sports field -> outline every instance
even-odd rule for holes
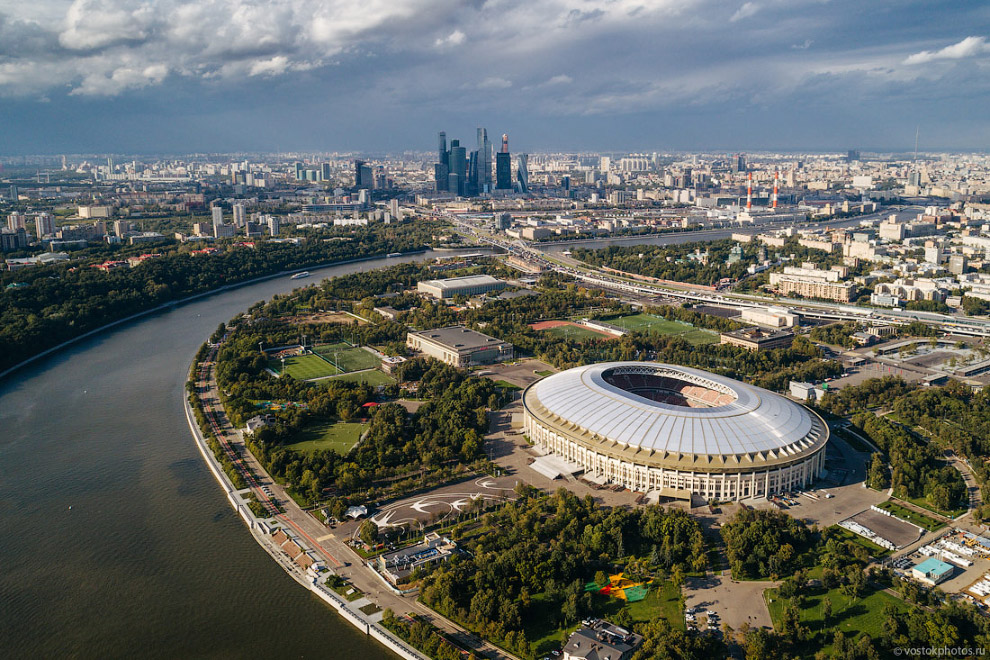
[[[365,428],[365,424],[338,422],[318,422],[307,426],[295,436],[296,442],[285,447],[290,450],[308,454],[321,450],[330,449],[341,455],[346,455],[358,441]]]
[[[532,324],[532,328],[538,331],[544,331],[566,340],[584,341],[590,339],[615,339],[615,336],[588,328],[568,321],[544,321]]]
[[[607,319],[608,323],[621,327],[632,332],[640,332],[654,334],[660,334],[680,336],[693,345],[711,344],[719,342],[719,336],[713,332],[696,328],[690,325],[669,320],[649,314],[640,313],[628,316]]]
[[[396,382],[394,378],[378,370],[367,370],[363,371],[347,373],[331,379],[352,382],[361,382],[373,386],[388,385]]]
[[[284,362],[285,366],[285,373],[298,380],[307,380],[335,375],[340,373],[334,366],[319,356],[310,354],[299,356],[287,357]],[[282,371],[282,361],[278,359],[269,359],[269,369],[281,375]]]
[[[341,372],[349,372],[378,367],[380,362],[376,356],[364,349],[352,347],[345,343],[318,345],[313,349],[314,353],[319,354],[332,363],[336,358],[336,363]]]

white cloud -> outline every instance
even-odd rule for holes
[[[499,77],[488,77],[476,85],[477,89],[506,89],[512,87],[512,81]]]
[[[547,86],[560,85],[565,85],[570,84],[574,81],[571,77],[565,74],[559,74],[561,75],[556,75],[547,80],[544,84]]]
[[[951,60],[964,59],[990,53],[990,45],[985,37],[970,36],[957,43],[945,47],[936,51],[923,51],[910,55],[903,63],[910,65],[927,63],[938,60]]]
[[[465,33],[460,30],[455,30],[445,37],[437,38],[433,44],[438,48],[443,48],[449,46],[454,46],[462,44],[465,41],[466,37]]]
[[[753,2],[746,2],[730,17],[730,22],[736,22],[750,17],[756,14],[761,8],[760,4]]]

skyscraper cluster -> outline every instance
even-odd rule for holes
[[[476,149],[468,153],[466,147],[461,146],[460,141],[452,138],[448,147],[446,132],[441,131],[438,136],[437,162],[434,167],[437,192],[448,192],[460,196],[474,196],[491,193],[495,189],[499,188],[498,178],[493,188],[492,169],[492,145],[488,138],[487,129],[478,127]],[[499,172],[500,154],[496,154],[496,176]],[[503,135],[503,149],[507,150],[507,137]],[[511,181],[507,187],[511,189]]]

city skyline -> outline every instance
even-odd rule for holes
[[[8,129],[2,153],[214,151],[430,151],[429,131],[470,136],[477,126],[497,126],[530,152],[601,150],[911,150],[919,126],[922,151],[982,150],[990,139],[984,116],[990,43],[980,27],[990,24],[990,9],[977,2],[931,3],[774,2],[586,2],[559,0],[544,3],[492,2],[441,8],[428,0],[409,0],[350,7],[336,2],[256,4],[233,0],[201,6],[182,0],[167,0],[136,6],[114,0],[48,0],[30,4],[0,3],[0,106]]]

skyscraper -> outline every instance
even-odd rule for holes
[[[496,176],[495,187],[499,190],[512,190],[511,171],[511,156],[509,151],[507,134],[502,134],[502,145],[501,149],[496,155]]]
[[[355,171],[355,180],[354,189],[364,189],[369,190],[374,188],[374,169],[363,160],[357,159],[354,161]]]
[[[434,167],[435,171],[436,192],[444,192],[448,190],[448,179],[449,171],[448,167],[449,159],[449,154],[447,147],[446,133],[442,130],[438,135],[438,160]]]
[[[239,204],[234,204],[232,208],[233,212],[233,221],[235,225],[239,227],[243,227],[246,223],[245,210],[245,205],[237,203]]]
[[[457,195],[463,195],[465,191],[465,186],[467,174],[467,159],[466,148],[460,146],[459,140],[451,140],[448,163],[448,191]]]
[[[517,161],[517,178],[519,185],[519,191],[522,193],[527,193],[529,189],[528,158],[528,154],[524,153],[518,156]]]
[[[477,132],[477,151],[478,155],[477,162],[477,191],[480,195],[492,192],[492,149],[491,144],[488,139],[487,129],[478,127]]]
[[[321,163],[321,177],[322,181],[329,181],[331,177],[330,163]]]

